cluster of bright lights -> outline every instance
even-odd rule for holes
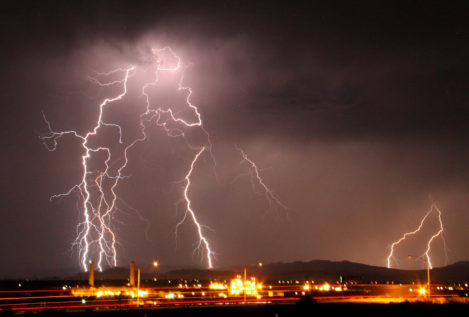
[[[92,287],[88,288],[78,288],[72,289],[72,295],[76,297],[98,297],[96,298],[108,297],[123,296],[133,298],[139,297],[140,298],[148,296],[149,292],[148,290],[142,290],[134,288],[111,287],[101,288],[95,288]]]
[[[326,282],[321,285],[315,285],[313,286],[308,283],[304,284],[303,286],[303,290],[306,291],[314,290],[324,292],[334,291],[339,292],[341,292],[345,289],[340,285],[330,285],[330,284]]]
[[[166,293],[164,296],[164,298],[168,299],[183,298],[184,298],[184,295],[180,293],[179,293],[169,292],[171,293]]]
[[[319,291],[330,291],[331,289],[331,288],[330,284],[326,283],[320,286],[319,287]]]
[[[192,286],[187,285],[189,284],[183,284],[181,283],[177,286],[180,288],[190,288],[188,287],[195,288],[201,288],[202,286],[202,284],[192,284]]]
[[[248,296],[254,296],[259,298],[260,295],[258,293],[262,288],[263,287],[261,283],[257,283],[255,277],[251,277],[251,278],[244,281],[241,278],[241,276],[237,276],[236,278],[231,280],[229,289],[230,295],[234,295],[234,296],[244,294]]]
[[[140,136],[132,140],[124,142],[122,127],[116,123],[104,121],[104,111],[111,111],[113,103],[126,101],[128,89],[128,83],[137,72],[147,70],[134,66],[126,68],[119,68],[107,73],[97,73],[98,78],[89,78],[96,84],[103,87],[108,86],[121,85],[121,92],[115,96],[104,100],[98,107],[98,116],[92,129],[84,135],[73,130],[65,131],[55,131],[44,115],[44,118],[50,131],[40,138],[49,151],[55,151],[59,139],[67,135],[71,135],[79,139],[83,148],[81,181],[64,193],[52,196],[51,199],[66,196],[76,191],[80,194],[83,219],[77,226],[77,237],[74,244],[78,246],[81,266],[86,272],[88,261],[96,260],[98,269],[102,271],[104,263],[113,266],[117,265],[116,235],[113,230],[112,221],[116,206],[117,196],[116,191],[119,181],[125,177],[123,172],[129,162],[128,153],[136,144],[147,139],[146,129],[149,124],[155,124],[163,129],[169,137],[184,137],[184,129],[191,128],[200,128],[207,136],[206,144],[195,155],[185,178],[184,197],[186,204],[186,213],[179,225],[189,216],[195,226],[199,240],[197,249],[204,249],[209,269],[212,267],[213,252],[191,205],[191,201],[188,194],[190,186],[190,180],[195,164],[206,149],[212,157],[210,136],[204,128],[200,114],[196,106],[191,103],[190,98],[192,91],[190,87],[184,87],[182,83],[184,78],[184,66],[179,57],[168,47],[152,50],[152,63],[143,67],[150,67],[154,74],[154,80],[147,82],[141,86],[141,95],[145,101],[145,111],[140,114],[139,128]],[[179,76],[178,91],[185,93],[186,111],[191,112],[196,119],[191,122],[179,116],[182,111],[175,111],[168,106],[156,106],[151,103],[149,92],[151,88],[157,86],[161,74],[170,72]],[[102,134],[103,129],[115,129],[118,133],[117,141],[123,150],[123,155],[114,155],[111,145],[105,146],[94,146],[92,139]],[[98,159],[104,153],[103,169],[97,171],[90,168],[90,160]],[[122,74],[122,79],[105,81],[108,76],[114,76]]]
[[[393,258],[394,248],[410,236],[414,235],[421,231],[422,227],[423,227],[426,220],[431,213],[436,213],[438,218],[439,228],[437,232],[431,236],[427,242],[425,251],[422,256],[427,263],[429,268],[432,269],[432,265],[430,256],[431,246],[432,242],[438,237],[442,239],[445,246],[443,234],[444,231],[442,219],[442,213],[440,209],[434,204],[432,204],[431,208],[425,215],[422,219],[419,225],[415,230],[410,232],[406,232],[400,239],[392,243],[390,247],[390,251],[387,258],[387,267],[391,269],[391,261]]]
[[[215,282],[211,282],[209,286],[210,289],[215,290],[224,290],[228,289],[228,285],[220,283]]]
[[[237,296],[241,295],[254,296],[260,299],[260,295],[259,293],[262,288],[263,287],[261,283],[257,283],[255,277],[251,277],[251,278],[244,281],[243,280],[240,275],[237,275],[236,278],[232,279],[229,286],[226,284],[215,282],[211,282],[209,286],[210,290],[224,291],[228,291],[231,296]],[[221,297],[227,298],[227,294],[225,292],[221,292],[218,294],[220,298]]]

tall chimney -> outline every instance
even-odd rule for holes
[[[131,287],[135,287],[135,263],[136,262],[132,261],[130,267],[130,280],[129,278],[130,285]]]
[[[90,287],[94,287],[94,262],[92,261],[90,262],[89,279],[89,285]]]

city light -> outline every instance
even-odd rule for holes
[[[213,282],[211,284],[210,282],[209,288],[215,290],[221,290],[228,289],[228,286],[225,284]]]
[[[12,300],[18,303],[14,310],[25,310],[63,308],[102,307],[126,306],[141,307],[148,305],[204,305],[238,303],[248,303],[266,304],[279,301],[288,302],[296,302],[303,296],[310,296],[315,300],[323,302],[336,301],[355,303],[398,303],[406,301],[413,302],[431,301],[441,303],[461,302],[467,299],[464,282],[460,284],[434,285],[434,292],[430,295],[425,285],[407,284],[350,284],[346,285],[325,283],[318,285],[311,285],[308,281],[298,284],[280,285],[271,285],[265,290],[255,277],[245,278],[238,274],[229,284],[214,282],[204,285],[200,288],[185,286],[186,285],[149,288],[115,287],[104,286],[100,287],[79,287],[63,290],[62,287],[54,290],[31,290],[27,289],[6,291],[0,291],[5,297],[0,297],[0,311],[11,306],[7,301]],[[211,291],[204,291],[205,287]]]
[[[150,294],[148,290],[138,290],[137,288],[119,287],[104,287],[98,288],[90,287],[88,288],[78,288],[72,289],[72,295],[76,297],[94,297],[98,298],[107,297],[124,296],[133,298],[137,297],[146,297]]]
[[[324,283],[326,284],[321,285],[319,288],[320,291],[330,291],[331,287],[328,283]]]
[[[242,277],[238,275],[236,278],[231,280],[229,291],[230,291],[230,295],[238,295],[245,294],[251,296],[257,296],[259,291],[262,289],[262,284],[256,282],[256,278],[255,277],[251,277],[251,278],[244,281],[240,278]]]

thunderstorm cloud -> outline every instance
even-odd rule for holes
[[[461,8],[421,2],[384,4],[360,3],[282,7],[264,1],[192,4],[157,2],[45,2],[18,3],[3,14],[2,36],[5,47],[2,53],[2,121],[0,258],[4,261],[0,276],[30,276],[38,272],[56,272],[60,269],[79,270],[77,252],[72,246],[81,211],[76,196],[49,201],[51,195],[63,192],[80,181],[82,149],[78,140],[70,136],[60,139],[56,152],[48,152],[38,138],[48,131],[42,113],[56,130],[90,131],[98,115],[97,106],[115,90],[98,86],[89,77],[120,67],[135,65],[143,68],[152,62],[151,48],[171,47],[186,65],[184,85],[192,88],[191,101],[198,106],[213,145],[216,167],[208,154],[198,162],[190,192],[192,202],[214,250],[216,266],[246,263],[322,259],[347,260],[385,267],[390,244],[407,231],[414,229],[434,201],[443,212],[448,259],[440,241],[435,242],[432,257],[435,266],[469,259],[467,243],[469,219],[469,153],[468,36]],[[114,227],[118,237],[120,266],[129,262],[150,263],[154,257],[167,264],[201,266],[204,262],[199,254],[193,254],[196,232],[189,222],[182,225],[175,240],[175,225],[183,218],[182,184],[196,149],[204,144],[206,136],[198,129],[187,131],[187,140],[168,138],[165,131],[155,126],[147,130],[151,138],[130,151],[130,163],[118,188],[119,198]],[[136,95],[132,102],[117,106],[107,119],[122,123],[126,139],[139,134],[136,124],[142,101]],[[424,232],[408,243],[396,257],[401,268],[419,268],[423,265],[406,260],[408,254],[423,254],[425,239],[437,229],[436,219],[430,219]],[[268,202],[260,185],[254,181],[237,147],[241,147],[258,166],[265,183],[288,209]],[[174,103],[182,97],[171,94],[170,85],[153,96],[159,103]],[[112,130],[98,142],[116,141]]]

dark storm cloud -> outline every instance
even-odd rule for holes
[[[144,2],[135,4],[100,1],[91,3],[78,1],[66,4],[26,2],[29,6],[19,5],[6,18],[6,24],[15,32],[8,32],[7,40],[13,48],[10,52],[32,58],[40,56],[67,56],[79,47],[105,42],[119,53],[135,58],[136,53],[128,50],[148,33],[186,49],[186,53],[206,76],[219,76],[222,71],[226,81],[233,84],[213,93],[232,94],[230,100],[215,100],[245,107],[244,112],[237,108],[241,120],[246,115],[277,117],[270,123],[265,126],[275,131],[276,122],[282,117],[290,132],[299,131],[299,137],[366,135],[392,135],[420,132],[439,135],[463,132],[469,116],[467,105],[469,101],[464,85],[468,64],[467,34],[464,28],[464,15],[458,8],[423,2],[379,4],[368,3],[348,4],[321,4],[310,6],[297,5],[287,8],[264,2],[192,3]],[[328,125],[322,121],[338,122]],[[303,121],[298,123],[298,112]],[[309,129],[313,120],[315,129]],[[218,58],[219,65],[212,64]]]
[[[312,258],[347,259],[381,265],[389,243],[416,223],[429,205],[429,194],[446,212],[447,243],[451,248],[450,261],[467,259],[467,213],[469,184],[467,127],[469,123],[468,69],[468,38],[463,9],[451,4],[420,2],[298,4],[286,8],[269,2],[111,2],[107,1],[39,2],[15,2],[2,16],[3,59],[2,102],[5,112],[2,121],[2,199],[3,203],[0,257],[10,259],[4,272],[29,273],[35,268],[51,268],[50,259],[59,267],[77,265],[67,251],[74,237],[77,212],[73,198],[49,204],[48,195],[66,190],[79,173],[80,150],[72,140],[62,142],[57,153],[48,153],[36,138],[45,129],[41,109],[58,129],[76,128],[86,131],[96,114],[96,103],[107,95],[86,80],[92,70],[108,70],[121,64],[145,63],[149,46],[171,45],[191,67],[186,71],[185,83],[193,88],[192,101],[199,106],[213,140],[222,185],[215,181],[209,159],[201,164],[193,195],[202,220],[216,230],[210,234],[221,265],[241,262],[307,260]],[[185,145],[171,144],[155,129],[151,145],[142,145],[131,168],[132,178],[122,185],[122,197],[152,223],[148,244],[141,228],[147,225],[127,207],[120,215],[123,260],[148,261],[156,253],[173,263],[195,263],[190,258],[193,238],[190,225],[183,229],[180,249],[173,251],[174,203],[180,199],[178,186],[172,182],[183,177],[187,162]],[[253,193],[240,160],[233,144],[241,145],[263,169],[267,182],[291,209],[288,222],[281,210],[270,212],[263,198]],[[45,232],[32,234],[39,227]]]

